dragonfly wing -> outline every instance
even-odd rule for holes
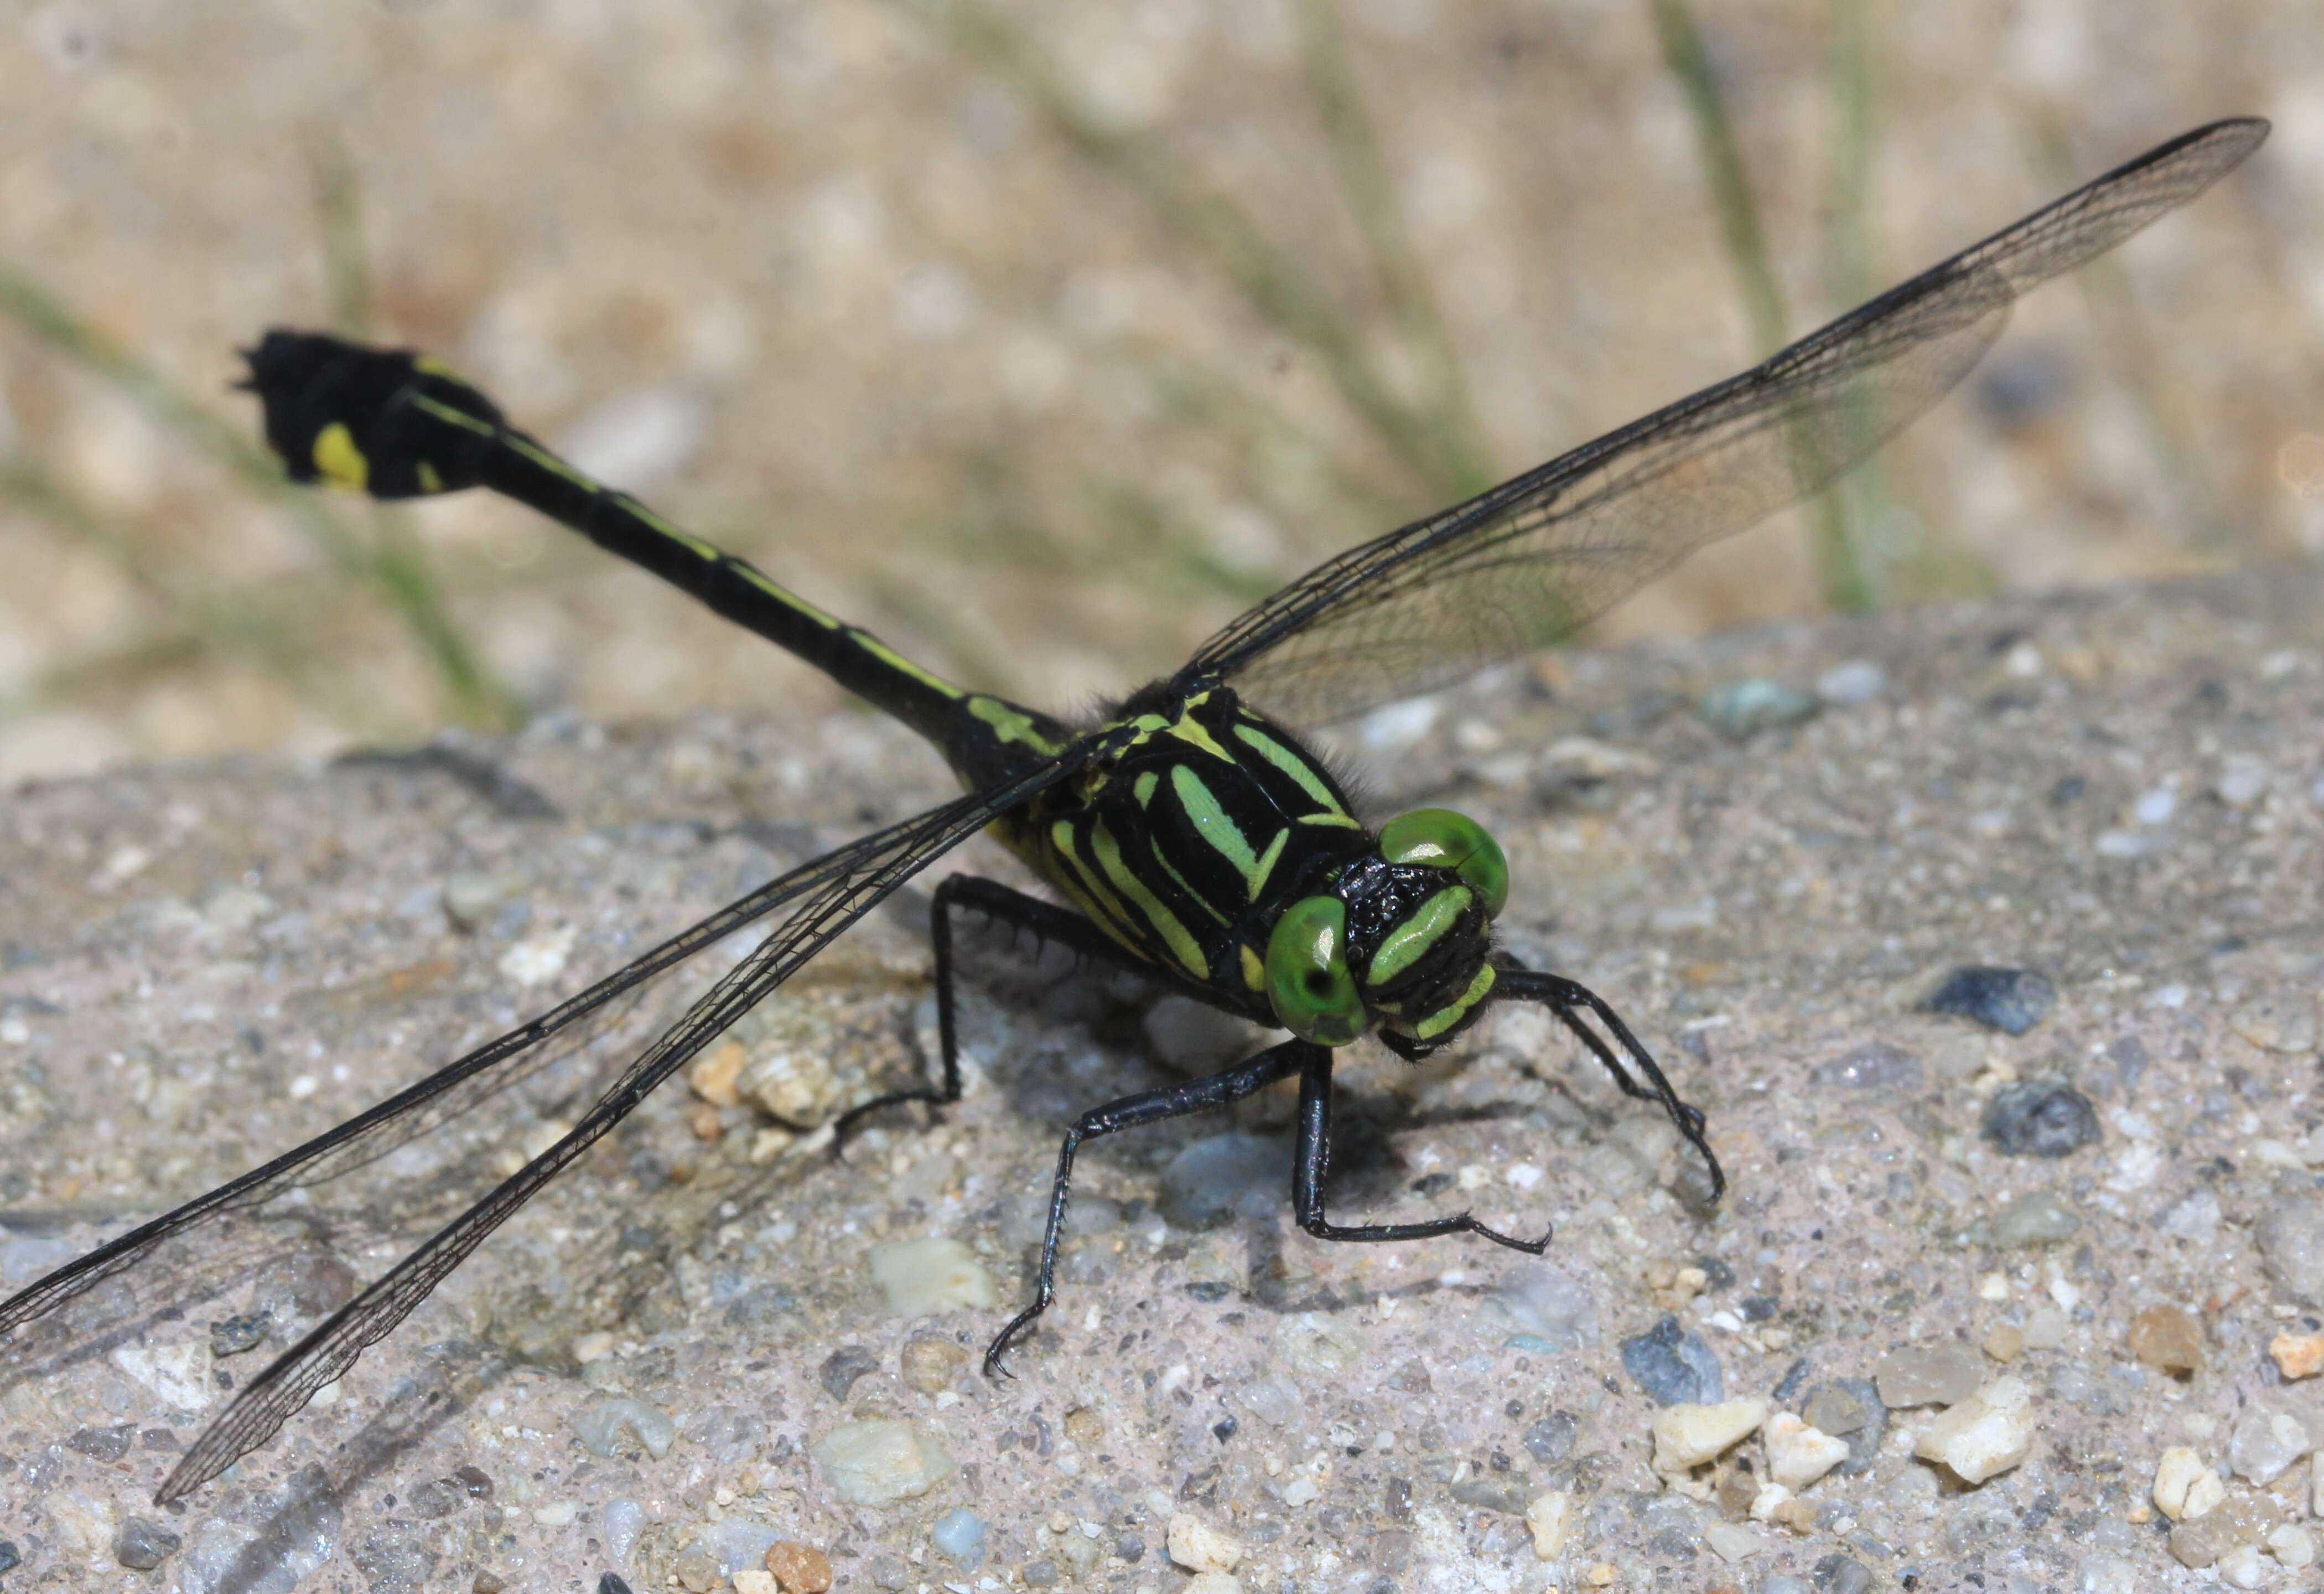
[[[365,1348],[389,1334],[478,1246],[565,1168],[637,1107],[650,1092],[907,879],[1001,813],[1082,766],[1086,750],[1061,758],[1012,783],[954,801],[874,834],[794,873],[810,878],[810,886],[755,950],[721,978],[626,1068],[567,1135],[398,1264],[256,1376],[187,1451],[156,1496],[163,1503],[191,1492],[272,1437],[318,1389],[341,1376]]]
[[[1333,558],[1233,622],[1194,655],[1181,679],[1226,679],[1277,715],[1322,724],[1450,683],[1493,662],[1557,642],[1704,544],[1738,532],[1832,480],[1932,406],[1963,377],[2000,331],[2012,301],[2039,283],[2080,265],[2199,194],[2246,157],[2267,134],[2264,121],[2239,118],[2193,130],[2113,171],[1801,339],[1748,372],[1703,390],[1468,501]]]
[[[198,1237],[208,1244],[219,1219],[261,1205],[288,1190],[330,1181],[475,1109],[482,1101],[559,1056],[551,1044],[568,1042],[578,1025],[585,1042],[597,1022],[619,1016],[622,1004],[652,979],[714,943],[846,871],[854,849],[842,848],[783,875],[678,933],[611,975],[523,1025],[501,1034],[331,1130],[73,1260],[0,1303],[0,1336],[41,1318],[101,1283],[147,1262],[171,1243]]]

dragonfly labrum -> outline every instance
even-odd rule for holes
[[[1500,1233],[1463,1210],[1399,1224],[1341,1222],[1326,1211],[1336,1053],[1367,1035],[1409,1061],[1452,1045],[1498,1004],[1541,1004],[1630,1096],[1659,1105],[1702,1166],[1713,1198],[1725,1187],[1704,1124],[1614,1006],[1579,982],[1513,956],[1494,924],[1529,889],[1481,825],[1449,809],[1369,816],[1301,734],[1560,640],[1704,544],[1738,532],[1831,481],[1944,396],[1992,344],[2020,294],[2094,257],[2203,191],[2260,145],[2267,125],[2242,118],[2200,127],[2153,149],[1888,292],[1756,366],[1452,507],[1333,557],[1223,627],[1183,665],[1090,722],[1077,722],[947,681],[559,458],[436,359],[309,333],[271,330],[246,356],[268,438],[291,476],[394,500],[480,487],[530,505],[799,657],[935,744],[964,794],[791,869],[524,1024],[460,1057],[326,1134],[91,1251],[0,1303],[0,1336],[39,1318],[221,1217],[376,1154],[711,944],[753,925],[764,937],[634,1057],[561,1136],[318,1324],[242,1389],[160,1486],[164,1502],[192,1492],[261,1444],[407,1316],[506,1219],[739,1019],[908,879],[980,830],[994,834],[1038,877],[1046,895],[968,875],[948,875],[931,894],[937,1051],[932,1079],[853,1106],[837,1124],[841,1135],[882,1109],[961,1098],[953,936],[955,915],[972,911],[1286,1035],[1214,1075],[1118,1098],[1080,1115],[1062,1138],[1028,1302],[990,1341],[989,1375],[1050,1303],[1076,1152],[1092,1138],[1223,1106],[1287,1080],[1299,1088],[1290,1183],[1296,1223],[1321,1240],[1391,1242],[1462,1235],[1539,1255],[1549,1237]]]

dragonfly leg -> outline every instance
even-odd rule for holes
[[[921,1102],[939,1107],[959,1101],[962,1092],[957,1048],[955,973],[952,930],[954,910],[973,910],[1016,931],[1031,931],[1038,942],[1064,944],[1084,957],[1135,968],[1111,942],[1078,913],[989,879],[955,874],[940,882],[932,896],[931,926],[942,1083],[891,1091],[848,1109],[835,1123],[833,1149],[839,1152],[861,1121],[872,1114],[903,1103]]]
[[[1711,1177],[1713,1200],[1725,1191],[1724,1172],[1707,1142],[1705,1116],[1700,1109],[1682,1099],[1649,1052],[1604,999],[1578,982],[1555,975],[1526,969],[1506,959],[1496,996],[1501,998],[1540,1001],[1550,1009],[1612,1075],[1625,1095],[1659,1103],[1685,1140],[1700,1154]],[[1614,1041],[1646,1078],[1643,1084],[1617,1057],[1604,1037],[1582,1016],[1585,1012],[1613,1034]]]
[[[1299,1041],[1286,1041],[1218,1074],[1171,1087],[1125,1097],[1085,1113],[1070,1127],[1062,1142],[1038,1265],[1035,1302],[1007,1323],[988,1348],[983,1365],[987,1376],[1007,1376],[1003,1358],[1010,1346],[1050,1304],[1054,1296],[1054,1274],[1075,1154],[1084,1141],[1139,1126],[1221,1107],[1303,1070],[1308,1052],[1320,1050]]]
[[[1418,1239],[1462,1233],[1473,1234],[1505,1246],[1539,1256],[1548,1248],[1552,1236],[1546,1233],[1537,1241],[1521,1239],[1493,1229],[1467,1212],[1421,1221],[1388,1224],[1342,1225],[1331,1222],[1325,1215],[1323,1188],[1330,1163],[1330,1117],[1333,1052],[1324,1047],[1296,1043],[1304,1046],[1293,1191],[1295,1217],[1303,1229],[1321,1240],[1380,1242]]]

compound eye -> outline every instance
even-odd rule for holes
[[[1370,1019],[1345,958],[1345,906],[1335,897],[1317,896],[1301,899],[1284,913],[1271,933],[1265,960],[1266,983],[1270,1002],[1278,1021],[1299,1039],[1327,1046],[1341,1046],[1354,1041],[1370,1027]]]
[[[1415,864],[1452,868],[1476,895],[1489,918],[1497,917],[1508,900],[1508,871],[1505,855],[1489,833],[1474,820],[1454,811],[1421,808],[1392,819],[1380,832],[1380,855],[1390,864]]]

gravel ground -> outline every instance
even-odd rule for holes
[[[1415,1070],[1368,1051],[1344,1070],[1339,1210],[1408,1218],[1466,1202],[1496,1225],[1558,1229],[1545,1262],[1450,1240],[1380,1248],[1314,1244],[1288,1220],[1286,1098],[1100,1145],[1086,1154],[1058,1306],[995,1384],[974,1356],[1027,1287],[1026,1253],[1061,1119],[1243,1043],[1143,991],[972,938],[968,1098],[933,1128],[903,1114],[835,1161],[791,1128],[921,1066],[932,1028],[922,889],[871,920],[525,1212],[274,1443],[174,1510],[151,1492],[222,1399],[331,1302],[577,1111],[594,1080],[706,975],[689,976],[452,1126],[263,1211],[5,1347],[0,1389],[0,1587],[209,1589],[734,1589],[1231,1590],[2165,1589],[2311,1583],[2310,1513],[2324,1265],[2317,893],[2324,857],[2324,579],[2286,570],[1563,656],[1372,717],[1346,738],[1387,804],[1457,804],[1492,824],[1513,861],[1510,944],[1587,980],[1626,1013],[1709,1117],[1732,1188],[1715,1209],[1658,1114],[1618,1097],[1532,1012],[1504,1012],[1457,1056]],[[246,762],[23,787],[0,810],[0,1277],[10,1284],[328,1125],[788,863],[945,793],[936,762],[885,723],[844,714],[789,732],[711,718],[639,732],[552,719],[521,735],[296,767]],[[982,841],[960,864],[1008,872]]]

